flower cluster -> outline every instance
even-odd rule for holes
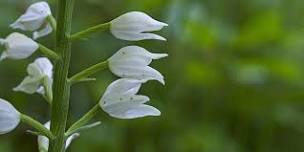
[[[106,90],[99,102],[98,107],[113,117],[121,119],[131,119],[149,116],[158,116],[162,113],[152,106],[145,104],[151,99],[144,95],[138,95],[141,86],[148,81],[153,80],[159,81],[163,85],[165,84],[164,77],[161,73],[149,66],[152,60],[160,59],[169,56],[163,53],[152,53],[141,47],[137,46],[127,46],[119,50],[106,61],[108,69],[115,75],[119,77],[119,79],[111,83]],[[27,66],[27,75],[21,83],[12,90],[29,94],[40,93],[51,105],[53,98],[53,65],[51,60],[48,55],[57,57],[57,54],[46,48],[34,40],[40,38],[49,34],[56,30],[56,22],[49,6],[46,2],[38,2],[29,6],[24,14],[19,17],[14,23],[9,26],[15,29],[19,29],[25,31],[29,31],[33,32],[33,39],[30,38],[20,33],[15,32],[3,39],[0,39],[0,44],[5,47],[0,57],[0,61],[6,59],[25,59],[32,55],[35,51],[40,50],[46,57],[39,57],[32,63]],[[169,25],[156,20],[144,13],[135,11],[124,14],[111,21],[107,24],[109,29],[113,36],[119,39],[130,41],[137,41],[151,39],[166,41],[164,37],[151,33],[151,32],[160,30],[164,27]],[[23,115],[16,110],[10,103],[0,98],[0,134],[4,134],[11,131],[22,121],[33,121],[27,118],[22,119]],[[48,131],[45,130],[46,134],[39,134],[38,141],[40,151],[47,151],[49,146],[49,137],[46,137]],[[74,132],[68,135],[66,142],[66,149],[72,140],[79,136],[79,132]],[[50,120],[42,128],[50,130]],[[82,126],[82,128],[89,128],[95,125],[89,125],[87,126]]]

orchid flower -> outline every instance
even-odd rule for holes
[[[160,22],[154,19],[146,14],[142,12],[139,12],[135,11],[133,12],[129,12],[118,17],[110,22],[111,23],[110,28],[111,32],[116,38],[124,40],[132,41],[136,41],[150,39],[162,40],[165,41],[166,39],[156,34],[150,33],[148,32],[158,31],[162,29],[163,27],[168,26],[168,24]]]
[[[37,140],[38,142],[38,147],[40,152],[47,152],[49,147],[49,139],[46,137],[45,136],[39,135]],[[75,133],[73,134],[67,138],[65,146],[65,149],[67,149],[73,140],[80,136],[80,134],[79,133]],[[50,121],[48,121],[48,122],[43,125],[48,129],[50,129]]]
[[[44,94],[46,89],[48,89],[44,87],[52,88],[53,74],[53,66],[51,62],[46,58],[44,57],[42,57],[35,60],[34,63],[29,64],[27,68],[27,71],[28,75],[17,87],[12,90],[17,91],[21,91],[30,94],[37,92],[41,94]]]
[[[39,46],[36,42],[24,35],[19,33],[12,33],[4,39],[0,39],[0,45],[4,45],[5,49],[2,54],[0,58],[0,61],[6,59],[6,58],[13,59],[24,59],[32,55],[39,47]]]
[[[47,2],[38,2],[33,4],[26,10],[25,14],[24,14],[17,19],[14,23],[10,25],[13,29],[20,29],[26,31],[33,31],[33,38],[36,39],[45,36],[49,34],[53,31],[53,29],[49,20],[48,21],[48,17],[52,16],[51,10]]]
[[[143,81],[132,79],[123,78],[113,82],[113,83],[109,85],[99,103],[102,109],[110,115],[110,116],[121,119],[131,119],[143,117],[148,116],[158,116],[162,113],[159,110],[149,105],[144,104],[149,101],[149,97],[141,95],[137,95]]]
[[[166,54],[151,53],[146,50],[143,48],[136,46],[129,46],[121,49],[108,59],[109,65],[109,69],[116,75],[120,77],[136,79],[145,81],[152,80],[157,80],[163,84],[165,83],[164,78],[161,73],[154,69],[148,66],[152,61],[152,59],[158,59],[163,58],[169,56]]]
[[[5,134],[13,130],[17,127],[20,122],[20,114],[9,102],[5,100],[0,98],[0,134]]]

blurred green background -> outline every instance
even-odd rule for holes
[[[106,59],[123,46],[132,45],[138,45],[144,47],[152,52],[164,52],[169,53],[170,57],[153,62],[152,66],[160,71],[166,78],[166,85],[163,86],[156,82],[149,82],[143,86],[141,93],[147,95],[151,98],[150,104],[162,110],[162,116],[131,120],[119,120],[102,113],[95,118],[102,121],[102,125],[98,127],[82,133],[80,138],[74,141],[68,151],[77,152],[304,152],[304,146],[304,0],[298,0],[76,0],[73,28],[74,32],[96,24],[106,22],[126,12],[134,10],[144,11],[156,19],[169,23],[170,26],[158,33],[169,39],[166,43],[155,41],[127,42],[115,39],[109,32],[96,34],[86,41],[79,41],[74,44],[73,49],[71,72],[73,74],[93,64]],[[0,97],[9,100],[21,111],[43,122],[49,121],[49,113],[48,106],[38,94],[30,95],[13,92],[12,88],[19,84],[26,74],[26,66],[40,54],[37,53],[29,59],[16,61],[6,60],[0,63]],[[73,87],[71,99],[70,124],[79,118],[97,102],[108,85],[117,78],[107,71],[96,74],[97,81],[92,83],[82,83]],[[30,128],[22,123],[16,130],[9,134],[0,136],[0,152],[37,152],[36,137],[23,132]],[[4,37],[13,31],[8,26],[34,1],[28,0],[0,0],[0,37]],[[52,48],[54,39],[50,36],[45,38],[38,41]],[[56,11],[56,4],[54,0],[50,1],[54,14]]]

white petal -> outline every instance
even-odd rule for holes
[[[38,136],[37,142],[38,140],[38,145],[39,151],[48,151],[49,143],[49,141],[47,137],[43,136],[39,135],[41,136]],[[50,129],[50,121],[48,121],[48,122],[43,125],[48,129]]]
[[[45,2],[38,2],[33,4],[32,4],[23,15],[18,18],[17,21],[10,25],[11,27],[15,29],[19,29],[29,31],[34,31],[39,29],[46,21],[45,21],[47,16],[51,15],[51,11],[48,4]]]
[[[35,31],[33,34],[33,39],[37,39],[41,37],[43,37],[49,34],[53,31],[52,26],[49,24],[47,24],[44,28],[38,31]]]
[[[18,111],[8,102],[2,99],[0,99],[0,134],[4,134],[9,132],[15,129],[18,125],[20,121],[20,115]]]
[[[24,59],[32,55],[38,48],[39,47],[37,43],[31,39],[24,35],[19,33],[12,33],[6,38],[5,42],[6,51],[5,49],[5,54],[2,54],[3,57],[0,58],[4,59],[2,58],[19,59]]]
[[[136,79],[144,81],[152,80],[156,80],[165,85],[164,78],[161,73],[154,69],[148,66],[142,66],[124,65],[112,65],[111,67],[110,65],[110,70],[116,75],[120,77]]]
[[[116,96],[117,94],[120,95],[135,95],[139,90],[141,86],[142,81],[132,79],[122,78],[124,79],[119,79],[110,84],[107,89],[105,93],[104,92],[104,96]]]
[[[168,56],[168,54],[160,53],[151,53],[145,49],[141,47],[135,46],[128,46],[123,48],[118,51],[110,58],[109,59],[110,64],[114,62],[120,62],[123,64],[127,64],[144,65],[148,65],[151,63],[152,59],[159,59]]]
[[[66,149],[69,147],[72,141],[80,136],[80,134],[79,133],[75,133],[73,134],[67,138],[65,148]]]
[[[0,57],[0,61],[1,61],[7,58],[8,56],[6,52],[3,52]]]
[[[116,95],[106,96],[103,98],[102,97],[101,106],[104,107],[111,106],[111,105],[123,103],[129,102],[130,103],[143,104],[149,101],[150,100],[149,97],[142,95],[120,95],[114,94]]]
[[[44,57],[41,57],[37,59],[32,63],[30,64],[29,65],[27,69],[28,74],[31,76],[36,77],[40,77],[47,76],[51,78],[52,78],[53,72],[53,66],[49,59]]]
[[[141,81],[123,78],[115,81],[111,84],[109,86],[106,90],[105,94],[104,94],[99,103],[101,108],[111,116],[116,118],[125,119],[130,119],[143,117],[148,116],[159,116],[160,114],[159,110],[151,106],[143,104],[149,101],[149,97],[141,95],[136,95],[139,89]]]
[[[114,63],[114,64],[118,62],[121,64],[129,64],[144,65],[148,65],[152,62],[152,58],[150,56],[150,52],[149,52],[143,48],[136,46],[128,46],[123,48],[118,51],[111,57],[109,59],[110,64]]]
[[[121,119],[132,119],[144,117],[149,116],[158,116],[162,113],[159,110],[153,107],[148,105],[132,103],[131,102],[127,102],[125,103],[115,104],[104,107],[104,109],[107,113],[113,117]]]
[[[40,87],[42,82],[42,78],[40,77],[31,77],[27,76],[18,86],[13,89],[15,91],[24,92],[30,94],[32,94],[36,92]]]
[[[163,37],[159,35],[151,33],[135,33],[123,31],[112,31],[112,33],[116,38],[124,40],[133,41],[147,40],[152,39],[164,41],[166,41],[166,38]]]
[[[29,76],[26,77],[17,87],[12,90],[17,91],[19,91],[24,92],[30,94],[36,93],[37,92],[41,94],[45,92],[43,85],[43,80],[45,77],[48,78],[49,83],[47,84],[52,85],[53,80],[52,78],[53,70],[53,66],[51,62],[46,58],[42,57],[37,59],[32,63],[28,65],[27,71]],[[50,88],[53,86],[47,86]]]
[[[111,22],[111,31],[113,35],[117,38],[125,40],[134,41],[136,41],[148,39],[153,39],[164,40],[166,39],[162,37],[155,34],[145,33],[148,32],[157,31],[162,29],[165,26],[169,26],[166,24],[158,21],[154,19],[146,14],[142,12],[138,12],[134,11],[136,12],[130,12],[122,15],[112,21]]]
[[[108,59],[109,65],[109,69],[116,75],[120,77],[126,78],[130,78],[135,79],[147,81],[150,80],[157,80],[163,84],[164,84],[164,79],[161,73],[160,73],[156,70],[148,66],[151,63],[152,59],[159,59],[168,56],[167,54],[151,53],[143,48],[136,46],[129,46],[121,49],[111,57]]]

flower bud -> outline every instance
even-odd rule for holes
[[[0,98],[0,134],[5,134],[15,129],[18,125],[20,121],[20,113],[8,102]]]
[[[150,39],[164,40],[165,41],[166,39],[156,34],[150,33],[149,32],[162,30],[161,29],[164,27],[169,25],[168,24],[160,22],[154,19],[146,14],[142,12],[138,12],[134,11],[135,12],[130,12],[122,15],[112,21],[111,22],[111,26],[110,28],[111,32],[116,38],[124,40],[132,41],[136,41]]]
[[[163,54],[151,53],[146,50],[143,48],[136,46],[129,46],[121,49],[108,59],[109,65],[109,69],[116,75],[120,77],[136,79],[145,81],[152,80],[157,80],[163,84],[165,83],[164,78],[161,73],[154,69],[148,66],[152,61],[152,59],[159,59],[168,56],[167,54]]]
[[[46,82],[49,82],[48,85],[52,85],[53,77],[53,66],[51,62],[46,58],[44,57],[42,57],[37,59],[27,67],[27,71],[28,75],[17,87],[12,90],[17,91],[21,91],[30,94],[37,92],[41,94],[44,94],[45,89],[43,87],[43,83],[44,83],[43,79],[50,79]]]
[[[5,39],[0,39],[0,45],[4,45],[5,47],[5,49],[2,54],[0,58],[0,61],[6,59],[6,58],[13,59],[24,59],[32,55],[39,47],[37,43],[31,39],[24,35],[19,33],[12,33]]]
[[[25,14],[21,15],[14,23],[10,25],[13,29],[20,29],[26,31],[34,31],[33,36],[34,39],[47,35],[53,31],[52,27],[47,18],[52,15],[49,5],[45,2],[38,2],[33,4],[26,10]]]
[[[150,100],[147,96],[140,95],[136,95],[138,92],[140,88],[143,81],[131,79],[124,78],[115,81],[111,84],[109,85],[99,103],[102,109],[110,115],[110,116],[121,119],[130,119],[139,118],[147,116],[158,116],[162,113],[159,110],[149,105],[144,104]]]

